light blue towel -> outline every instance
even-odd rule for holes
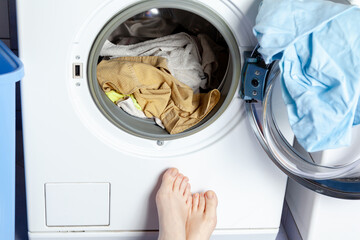
[[[307,151],[311,152],[347,146],[351,143],[351,127],[360,123],[360,107],[359,103],[360,91],[360,9],[354,6],[335,3],[324,0],[264,0],[259,10],[254,31],[260,45],[259,51],[267,63],[280,58],[280,68],[282,72],[282,83],[283,97],[287,106],[289,119],[292,129],[299,142]]]

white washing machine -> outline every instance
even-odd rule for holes
[[[246,90],[255,96],[253,87],[258,86],[239,82],[243,71],[243,79],[249,78],[248,68],[252,63],[243,65],[248,56],[254,60],[255,52],[251,53],[256,43],[252,33],[252,29],[260,0],[221,0],[217,1],[195,0],[81,0],[75,1],[17,0],[20,56],[25,66],[26,75],[22,82],[22,100],[29,239],[33,240],[42,239],[157,239],[158,220],[154,196],[159,186],[161,174],[169,167],[176,167],[189,177],[193,192],[211,189],[218,194],[218,223],[212,239],[261,240],[275,239],[280,225],[280,218],[288,175],[313,190],[326,189],[307,175],[299,174],[278,155],[273,143],[279,142],[281,147],[291,147],[294,138],[288,126],[285,106],[282,102],[279,89],[264,96],[275,108],[265,108],[275,112],[277,124],[267,123],[269,114],[264,110],[264,127],[261,122],[261,104],[256,104],[253,99],[243,100]],[[222,68],[221,99],[207,117],[194,127],[182,133],[170,135],[150,122],[133,118],[127,115],[108,100],[96,82],[96,67],[99,60],[99,53],[106,39],[110,39],[128,20],[146,20],[160,17],[167,22],[176,23],[180,30],[194,34],[205,33],[227,50],[227,56]],[[269,71],[253,61],[260,73],[264,70],[268,77],[275,80],[276,66]],[[272,141],[267,131],[274,132],[281,129]],[[324,191],[330,195],[333,191]]]
[[[157,239],[158,219],[154,196],[159,186],[161,174],[169,167],[176,167],[189,177],[193,192],[212,189],[219,195],[218,223],[213,239],[275,239],[278,231],[287,178],[268,158],[257,142],[246,117],[243,100],[239,98],[238,89],[244,50],[251,50],[257,44],[251,32],[259,1],[213,1],[125,0],[33,1],[21,0],[17,1],[20,56],[26,67],[26,76],[23,81],[22,92],[23,119],[27,193],[29,239]],[[108,103],[98,90],[93,78],[101,46],[113,31],[127,19],[141,16],[150,9],[158,9],[163,17],[172,19],[188,30],[196,32],[206,31],[223,40],[228,47],[229,55],[222,98],[214,111],[195,128],[177,135],[169,135],[150,123],[128,123],[127,116]],[[78,67],[81,74],[75,77],[74,64]]]

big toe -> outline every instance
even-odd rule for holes
[[[178,169],[174,168],[169,168],[164,174],[162,180],[162,184],[164,184],[172,187],[177,175],[178,175],[179,172]]]
[[[205,193],[206,201],[205,214],[212,218],[215,217],[216,219],[216,210],[218,202],[217,197],[215,193],[215,192],[210,190]]]

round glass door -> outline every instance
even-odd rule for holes
[[[100,112],[113,124],[120,129],[135,136],[147,139],[161,141],[179,139],[199,132],[215,122],[227,108],[235,95],[239,80],[240,53],[238,43],[230,28],[217,13],[197,2],[189,1],[182,2],[158,0],[159,1],[140,1],[121,11],[110,20],[99,33],[93,44],[89,57],[88,74],[88,82],[91,95]],[[129,79],[104,84],[99,82],[100,76],[104,80],[114,78],[106,75],[110,72],[118,72],[119,67],[106,71],[115,61],[128,63],[132,65],[144,59],[161,61],[166,62],[167,67],[156,65],[156,69],[164,69],[161,75],[171,78],[172,82],[156,83],[141,83],[144,87],[135,93],[141,97],[142,105],[134,94],[122,94],[120,87],[131,85],[133,81]],[[181,86],[171,91],[180,93],[167,98],[165,93],[172,85]],[[140,105],[144,108],[151,105],[153,109],[146,115]],[[190,94],[185,84],[189,85],[195,93]],[[181,130],[172,132],[173,126],[180,126]],[[100,65],[104,66],[101,73],[98,69]],[[130,108],[126,100],[132,100]],[[118,76],[129,74],[123,71]],[[167,101],[166,109],[162,104]],[[187,99],[194,99],[189,104]],[[172,80],[176,77],[179,81]]]
[[[358,146],[360,141],[359,134],[359,128],[354,127],[352,145],[346,149],[332,150],[327,150],[322,152],[308,153],[296,140],[288,121],[286,106],[282,99],[280,71],[276,62],[269,66],[258,64],[261,67],[268,68],[266,76],[267,77],[262,101],[247,99],[245,104],[249,120],[254,131],[261,145],[268,155],[277,166],[290,177],[306,187],[320,193],[338,198],[353,199],[360,199],[360,162]],[[246,82],[246,76],[243,75],[242,85],[242,89],[248,85]],[[248,71],[245,75],[252,75]],[[253,85],[252,80],[248,81]],[[254,51],[251,56],[254,57]]]

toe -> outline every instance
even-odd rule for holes
[[[186,203],[186,204],[189,208],[192,204],[192,200],[193,202],[191,194],[190,196],[188,196]]]
[[[199,203],[199,211],[203,212],[205,209],[205,197],[204,193],[202,193],[200,194]]]
[[[205,214],[210,216],[211,217],[217,216],[216,215],[216,210],[218,202],[217,198],[216,193],[210,190],[205,193],[206,199],[206,205]]]
[[[189,179],[186,177],[184,177],[180,185],[180,192],[183,196],[185,193],[186,189]]]
[[[192,209],[193,211],[197,211],[198,210],[199,200],[199,194],[197,193],[195,193],[192,198]]]
[[[173,189],[173,191],[179,191],[180,187],[180,185],[184,177],[183,174],[178,174],[174,182]]]
[[[173,184],[178,173],[178,169],[174,168],[169,168],[164,174],[162,179],[162,183],[169,185],[173,185]]]

